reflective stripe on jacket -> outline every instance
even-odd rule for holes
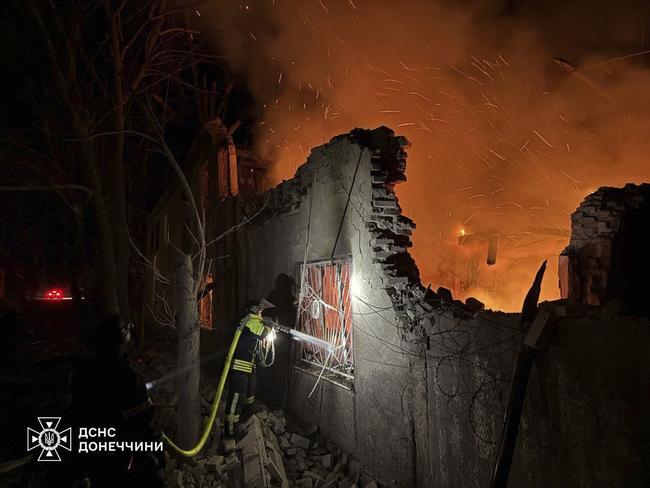
[[[244,317],[240,323],[242,331],[233,357],[232,370],[248,373],[254,372],[255,366],[255,356],[259,340],[265,337],[271,329],[264,324],[264,320],[261,315],[249,314]]]

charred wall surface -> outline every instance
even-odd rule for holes
[[[571,298],[580,303],[592,305],[604,305],[613,300],[618,300],[627,311],[639,315],[650,316],[650,305],[646,297],[647,279],[650,272],[650,255],[647,251],[650,241],[650,229],[647,224],[650,217],[650,184],[638,185],[629,184],[622,188],[604,187],[589,195],[571,217],[572,228],[571,241],[560,257],[560,284],[563,297]]]

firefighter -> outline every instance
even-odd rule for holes
[[[128,363],[126,352],[129,348],[131,324],[125,321],[119,315],[109,315],[101,321],[94,334],[95,355],[83,361],[74,373],[71,383],[72,395],[71,414],[74,427],[98,427],[115,428],[116,438],[110,440],[157,442],[163,439],[155,421],[153,407],[141,374]],[[167,460],[163,452],[130,452],[116,453],[86,454],[77,460],[77,476],[86,477],[91,487],[129,487],[133,486],[164,487],[164,468]]]
[[[240,323],[242,331],[234,353],[229,374],[229,389],[226,407],[226,436],[241,438],[247,433],[240,423],[240,419],[243,409],[251,411],[255,402],[256,378],[256,366],[260,343],[272,330],[273,322],[268,318],[262,316],[264,310],[274,308],[273,304],[264,299],[258,301],[254,301],[249,305],[247,314]]]

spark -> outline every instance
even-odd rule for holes
[[[469,80],[478,83],[479,85],[483,85],[483,82],[475,78],[468,75],[453,65],[449,65],[451,68],[464,77]]]
[[[456,100],[460,100],[460,98],[456,96],[452,95],[441,90],[437,90],[437,92],[452,99]]]
[[[504,161],[509,161],[504,157],[502,156],[498,153],[492,149],[491,148],[487,148],[487,150],[500,159]]]
[[[483,74],[493,82],[495,82],[494,78],[486,71],[479,66],[475,63],[473,63],[471,64],[475,67]]]
[[[325,11],[325,12],[329,14],[329,11],[325,5],[322,0],[318,0],[318,1],[321,6]]]
[[[422,70],[420,69],[412,68],[406,65],[404,62],[400,61],[399,62],[399,63],[405,70],[410,71],[418,72],[422,72]]]
[[[402,76],[404,76],[406,78],[421,84],[423,84],[424,83],[420,80],[416,78],[403,73],[402,72]]]
[[[418,92],[411,91],[413,92],[409,92],[410,95],[418,96],[419,97],[430,103],[431,103],[431,100]]]
[[[650,53],[650,50],[645,50],[643,51],[637,52],[627,55],[614,58],[595,64],[583,68],[583,71],[591,69],[597,67],[623,60],[638,56],[642,56],[646,54]]]
[[[537,130],[533,130],[534,133],[548,146],[552,149],[554,149],[554,146],[547,141]]]

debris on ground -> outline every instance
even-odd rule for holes
[[[281,410],[269,411],[264,408],[247,418],[243,416],[242,421],[248,433],[238,442],[231,438],[222,438],[223,423],[218,419],[214,427],[214,432],[203,451],[193,459],[171,457],[168,468],[168,486],[175,488],[377,488],[379,484],[363,472],[361,463],[324,436],[315,425],[303,425],[294,421]],[[175,412],[177,400],[173,381],[160,382],[151,392],[163,430],[170,432],[175,430]],[[173,355],[169,355],[164,362],[166,366],[161,366],[161,355],[152,360],[156,365],[143,361],[142,367],[149,370],[145,378],[173,377]],[[201,388],[202,412],[207,418],[216,386],[216,381],[205,381]]]
[[[226,455],[222,446],[208,448],[194,459],[171,461],[175,465],[169,472],[169,486],[175,488],[376,488],[380,485],[362,472],[360,461],[350,456],[324,437],[315,426],[302,427],[296,423],[288,421],[283,411],[278,410],[271,412],[265,410],[253,415],[245,422],[247,433],[236,445],[235,450]]]

